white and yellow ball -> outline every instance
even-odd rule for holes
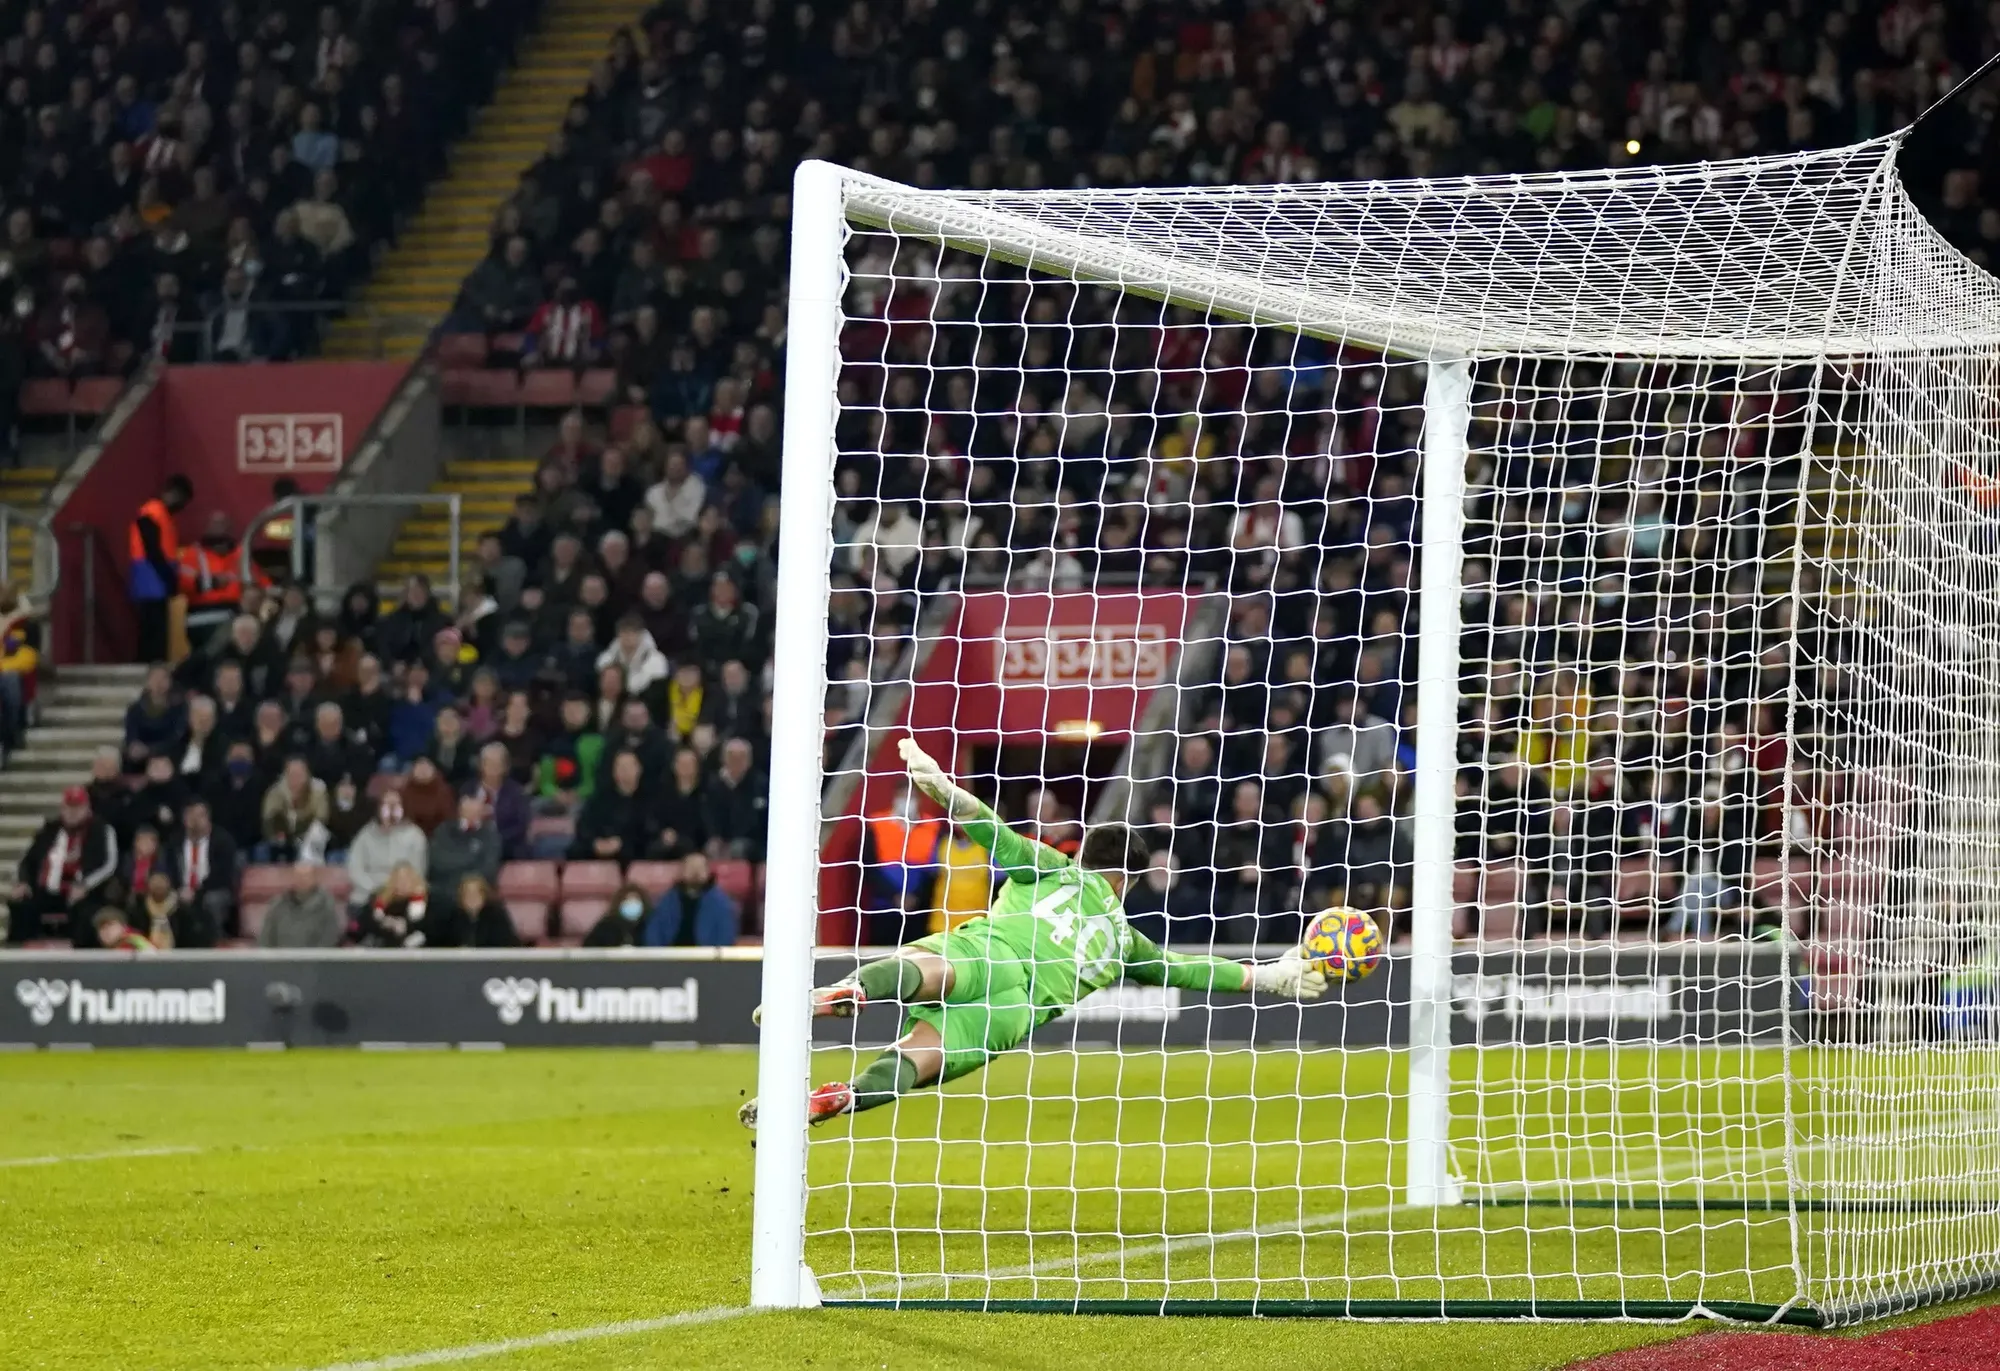
[[[1369,915],[1349,908],[1335,907],[1316,915],[1307,925],[1301,944],[1301,951],[1306,960],[1331,981],[1355,981],[1372,974],[1382,962],[1384,941],[1379,927]]]

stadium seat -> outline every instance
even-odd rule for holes
[[[289,888],[291,883],[291,871],[289,867],[277,864],[250,865],[243,870],[239,886],[239,898],[245,905],[254,900],[267,902]]]
[[[610,403],[615,393],[616,372],[608,368],[594,368],[583,373],[576,386],[575,400],[577,404],[589,407],[602,407]]]
[[[556,863],[543,861],[512,861],[501,867],[498,892],[502,900],[510,905],[517,901],[538,901],[549,905],[560,898],[560,880]]]
[[[239,928],[244,937],[254,942],[259,935],[270,901],[260,899],[254,901],[246,900],[241,903],[239,914]]]
[[[561,897],[566,904],[573,899],[589,899],[608,900],[623,882],[623,872],[616,861],[583,860],[566,862],[562,868]]]
[[[447,405],[482,408],[514,408],[519,402],[520,380],[517,372],[507,369],[471,368],[456,368],[441,372],[441,399]]]
[[[82,378],[76,382],[70,398],[70,412],[80,416],[96,416],[105,413],[114,405],[125,386],[124,378],[116,376]]]
[[[507,900],[503,898],[514,927],[523,944],[530,945],[540,944],[549,937],[550,903],[540,900]]]
[[[19,411],[26,416],[58,416],[70,413],[71,389],[69,382],[51,378],[36,378],[23,382],[19,392]]]
[[[737,859],[727,859],[714,862],[713,871],[717,886],[743,907],[748,905],[754,887],[752,868],[749,862]]]
[[[528,408],[555,409],[565,410],[574,407],[578,402],[578,386],[575,374],[564,368],[541,368],[526,372],[522,375],[518,404]]]
[[[656,900],[680,879],[681,864],[677,862],[651,861],[639,861],[631,863],[626,872],[626,879],[646,892],[650,899]]]
[[[346,903],[352,894],[353,882],[351,874],[345,866],[329,865],[322,872],[322,885],[338,902]]]
[[[365,791],[372,801],[378,801],[385,795],[392,791],[398,791],[403,787],[405,777],[398,773],[378,772],[370,777]]]
[[[581,940],[605,913],[609,903],[607,899],[596,898],[572,900],[566,899],[560,907],[559,928],[563,938]]]
[[[647,410],[643,405],[628,405],[616,406],[610,413],[608,425],[610,439],[615,442],[621,442],[628,438],[642,416],[646,416]]]
[[[518,357],[526,347],[526,336],[523,332],[514,331],[498,333],[492,336],[489,356],[494,353]]]
[[[489,337],[483,332],[466,333],[444,333],[439,338],[435,353],[437,364],[442,368],[481,367],[485,365],[489,350]]]

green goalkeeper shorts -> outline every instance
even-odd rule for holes
[[[911,945],[943,957],[953,969],[953,985],[943,1004],[909,1006],[906,1012],[905,1033],[918,1023],[928,1024],[940,1034],[944,1052],[943,1079],[950,1080],[981,1068],[994,1057],[1019,1045],[1034,1027],[1036,1016],[1030,993],[1030,966],[1012,947],[992,937],[990,929],[982,923],[974,928],[962,928],[925,937]]]

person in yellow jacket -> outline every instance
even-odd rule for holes
[[[939,856],[940,873],[936,894],[939,907],[931,919],[931,932],[947,931],[970,919],[986,914],[992,900],[992,878],[991,855],[986,847],[976,841],[964,830],[954,826],[944,839]]]
[[[10,753],[24,742],[27,704],[33,699],[39,655],[33,623],[39,614],[26,598],[4,584],[0,584],[0,747]]]

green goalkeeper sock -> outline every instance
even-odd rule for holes
[[[920,991],[922,983],[921,969],[909,958],[898,956],[883,959],[860,967],[855,974],[855,980],[870,1000],[911,1001]]]
[[[917,1066],[901,1053],[892,1049],[885,1052],[855,1077],[852,1083],[854,1098],[851,1112],[860,1112],[893,1102],[898,1097],[917,1088]]]

